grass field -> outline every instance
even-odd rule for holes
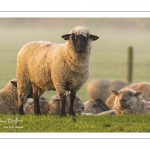
[[[43,116],[45,115],[37,116],[27,115],[23,116],[15,115],[0,115],[0,132],[33,132],[31,133],[40,132],[70,132],[85,133],[90,132],[92,133],[109,132],[113,133],[118,132],[126,132],[126,133],[130,132],[134,133],[135,132],[150,132],[150,115],[126,115],[118,116],[114,115],[98,116],[84,116],[86,115],[80,116],[76,116],[76,122],[74,122],[72,117],[68,116],[63,118],[61,118],[58,116]]]

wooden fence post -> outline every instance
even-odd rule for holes
[[[133,66],[133,48],[132,47],[128,47],[127,54],[127,82],[130,82],[131,84],[132,80]]]

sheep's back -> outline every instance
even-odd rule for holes
[[[27,44],[22,48],[18,54],[17,65],[18,69],[17,73],[18,72],[17,76],[19,77],[23,75],[25,79],[26,78],[30,78],[30,80],[33,84],[34,83],[42,89],[46,90],[50,90],[50,89],[54,90],[54,87],[51,78],[51,62],[55,61],[53,60],[54,55],[57,55],[58,48],[58,44],[48,42],[44,42],[40,41],[41,42],[32,42]]]

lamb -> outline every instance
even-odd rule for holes
[[[69,114],[75,116],[73,109],[74,100],[77,92],[78,92],[89,77],[90,73],[90,68],[89,68],[91,49],[91,43],[100,37],[90,34],[87,28],[81,26],[77,26],[71,30],[69,34],[66,34],[61,37],[67,42],[62,44],[58,44],[44,41],[36,41],[28,43],[22,47],[18,54],[17,61],[17,69],[18,89],[17,87],[18,95],[18,114],[24,114],[23,107],[23,98],[28,94],[31,87],[33,88],[34,107],[34,113],[38,115],[41,114],[40,110],[39,101],[39,97],[46,91],[52,90],[56,90],[56,91],[60,98],[60,116],[66,116],[65,106],[66,100],[66,96],[65,92],[70,90],[70,99]]]
[[[115,96],[115,99],[113,109],[114,109],[116,114],[128,114],[126,113],[131,114],[150,114],[150,102],[148,102],[144,100],[142,95],[144,94],[140,91],[136,91],[129,88],[124,88],[119,91],[114,89],[111,90],[112,94],[116,95]]]
[[[132,89],[136,91],[141,91],[143,93],[143,97],[146,101],[150,101],[150,83],[148,82],[142,82],[138,83],[134,83],[127,86],[124,86],[131,89]],[[111,94],[106,100],[105,104],[106,104],[111,110],[114,104],[115,99],[115,95],[113,94]]]
[[[104,100],[98,99],[93,99],[89,100],[83,103],[84,105],[84,112],[83,110],[82,114],[88,114],[86,113],[91,114],[96,114],[101,113],[101,112],[110,110],[105,104],[103,101]]]
[[[54,97],[53,95],[49,102],[49,114],[56,115],[58,115],[60,111],[60,99],[58,95],[54,95]],[[74,106],[73,108],[75,113],[80,115],[83,110],[84,110],[84,106],[81,100],[76,96],[74,102]],[[68,92],[66,94],[67,99],[66,100],[65,111],[67,112],[69,111],[68,107],[69,109],[70,101],[70,96]]]
[[[10,80],[4,88],[0,90],[0,113],[3,114],[17,114],[17,95],[18,97],[17,92],[17,80],[16,78],[12,78],[14,79]]]
[[[124,87],[130,84],[120,80],[111,80],[99,78],[98,78],[96,79],[91,80],[87,86],[87,92],[90,100],[91,99],[99,99],[99,98],[103,100],[105,102],[108,97],[109,97],[111,93],[110,94],[110,89],[117,89],[119,90]]]

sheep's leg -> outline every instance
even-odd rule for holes
[[[23,98],[20,97],[22,96],[18,96],[18,114],[23,115],[24,115],[23,106]]]
[[[43,92],[42,89],[41,89],[38,87],[34,85],[32,85],[33,91],[34,107],[34,114],[39,115],[41,114],[40,107],[39,99]]]
[[[70,93],[70,101],[69,112],[68,113],[73,116],[76,116],[74,112],[73,106],[76,94],[75,92],[71,90]]]
[[[36,93],[33,94],[34,104],[34,114],[39,115],[41,114],[40,107],[38,94]]]
[[[61,117],[66,116],[65,108],[66,100],[66,94],[65,93],[63,94],[59,94],[60,100],[60,115]]]
[[[23,115],[24,115],[23,104],[23,100],[25,95],[25,91],[23,92],[22,93],[23,89],[18,87],[18,114]]]

